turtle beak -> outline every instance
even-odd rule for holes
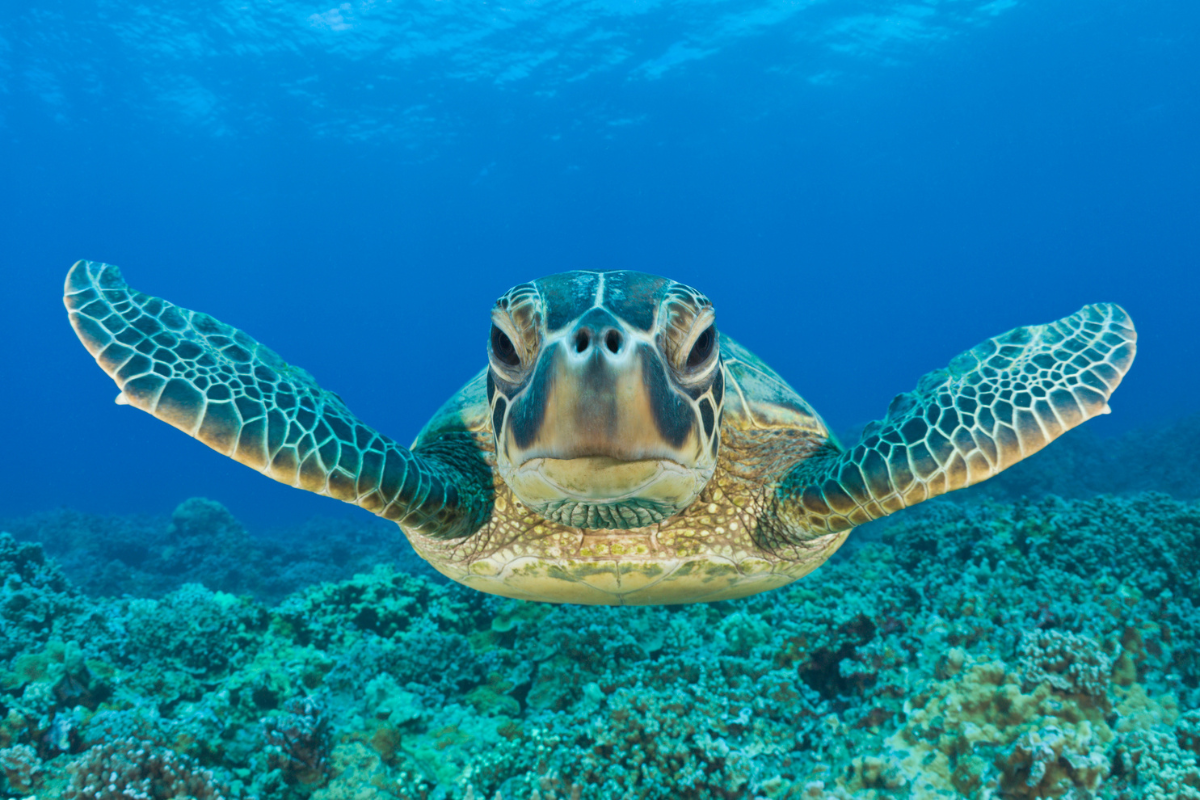
[[[689,468],[702,456],[703,443],[692,406],[671,386],[666,373],[667,367],[651,340],[638,336],[604,308],[594,308],[557,340],[545,342],[539,364],[525,392],[514,398],[503,445],[513,465],[518,466],[535,459],[570,460],[584,458],[606,459],[613,462],[670,461]]]

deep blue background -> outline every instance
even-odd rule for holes
[[[1117,300],[1131,312],[1141,333],[1138,361],[1097,428],[1110,433],[1163,421],[1200,408],[1200,308],[1200,3],[1063,0],[940,3],[548,2],[507,6],[457,2],[208,4],[192,13],[164,0],[133,7],[97,2],[52,2],[0,21],[0,267],[3,271],[0,517],[63,505],[91,511],[165,513],[192,494],[218,498],[254,528],[340,511],[339,504],[273,484],[139,412],[112,404],[117,389],[76,342],[60,302],[62,277],[78,257],[119,263],[133,286],[242,327],[340,393],[363,419],[406,442],[443,400],[484,364],[489,304],[513,283],[571,268],[630,268],[660,273],[697,286],[715,300],[720,326],[768,360],[840,430],[882,415],[891,397],[962,350],[1016,325],[1050,321],[1095,301]]]

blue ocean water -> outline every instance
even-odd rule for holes
[[[340,393],[361,417],[403,442],[483,363],[490,303],[517,282],[567,269],[638,269],[688,282],[713,297],[720,326],[772,363],[838,430],[881,416],[892,396],[963,349],[1013,326],[1054,320],[1094,301],[1119,301],[1133,316],[1143,337],[1137,364],[1097,430],[1116,432],[1197,409],[1195,302],[1200,288],[1199,7],[1185,2],[959,0],[955,2],[385,2],[339,4],[54,2],[12,12],[0,24],[0,187],[5,273],[5,386],[0,405],[6,461],[0,512],[14,514],[63,505],[99,512],[167,511],[187,495],[217,496],[253,527],[342,512],[331,504],[272,486],[133,410],[112,405],[115,390],[76,343],[59,304],[61,278],[78,257],[119,264],[134,287],[242,327]]]
[[[569,799],[1200,798],[1200,336],[1200,5],[1191,0],[232,0],[190,5],[154,0],[49,0],[0,14],[0,342],[0,797],[311,800]],[[485,364],[490,305],[513,284],[568,269],[635,269],[693,284],[715,302],[718,327],[764,358],[841,433],[883,416],[892,397],[970,346],[1016,326],[1049,322],[1096,301],[1122,304],[1139,329],[1138,358],[1103,416],[990,482],[858,531],[830,563],[788,588],[715,604],[616,609],[503,600],[432,579],[395,527],[354,508],[276,484],[126,405],[71,331],[61,299],[64,274],[77,258],[119,264],[132,287],[240,327],[313,375],[369,424],[407,444],[441,403]]]

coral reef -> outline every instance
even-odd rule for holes
[[[86,603],[55,563],[47,560],[40,546],[16,541],[9,533],[0,533],[0,662],[45,642],[58,632],[86,607]]]
[[[199,800],[224,800],[224,796],[211,771],[201,769],[192,760],[149,742],[132,739],[122,739],[93,747],[83,753],[67,767],[70,779],[61,796],[66,800],[125,800],[132,797],[141,800],[170,800],[183,797]]]
[[[1094,640],[1057,630],[1036,630],[1025,633],[1020,643],[1018,664],[1027,685],[1046,684],[1067,695],[1085,694],[1095,698],[1105,698],[1112,671],[1112,661]]]
[[[1094,792],[1111,769],[1105,753],[1114,736],[1097,704],[1072,699],[1071,692],[1061,693],[1054,682],[1037,683],[1028,693],[1021,691],[1021,681],[1001,662],[976,663],[962,650],[952,650],[943,669],[953,676],[928,685],[906,702],[906,725],[888,741],[896,773],[920,791],[951,790],[969,796],[985,792],[1008,797],[1052,797],[1080,791]]]
[[[33,792],[36,786],[40,784],[45,771],[35,749],[28,745],[18,745],[0,750],[0,768],[8,782],[10,790],[25,794]]]
[[[1200,644],[1200,506],[1147,492],[1128,496],[925,504],[885,526],[877,540],[848,549],[803,582],[744,600],[683,607],[609,608],[531,604],[488,596],[387,566],[301,587],[271,605],[249,595],[258,568],[229,571],[210,553],[211,582],[162,582],[156,596],[84,593],[36,545],[0,535],[0,797],[456,800],[727,798],[861,798],[1200,798]],[[244,532],[221,507],[203,500],[181,506],[168,536],[195,555],[209,530],[229,546],[245,546]],[[143,563],[165,559],[154,543]]]
[[[383,562],[436,581],[444,580],[413,552],[400,530],[392,523],[368,517],[354,523],[336,519],[314,519],[299,528],[253,536],[220,504],[204,498],[191,498],[178,505],[169,520],[145,516],[104,517],[63,509],[2,521],[0,528],[20,540],[41,543],[74,586],[88,595],[159,598],[189,583],[202,584],[213,590],[251,596],[269,605],[312,584],[343,580]]]

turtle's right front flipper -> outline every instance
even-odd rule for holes
[[[487,466],[471,441],[438,448],[437,456],[412,452],[361,422],[335,394],[321,389],[306,371],[292,366],[246,334],[203,313],[189,311],[130,289],[115,266],[81,260],[72,267],[66,280],[64,301],[73,327],[86,348],[121,389],[118,402],[131,404],[184,431],[212,448],[283,483],[353,503],[433,538],[454,538],[469,535],[484,522],[490,510],[492,484]]]

